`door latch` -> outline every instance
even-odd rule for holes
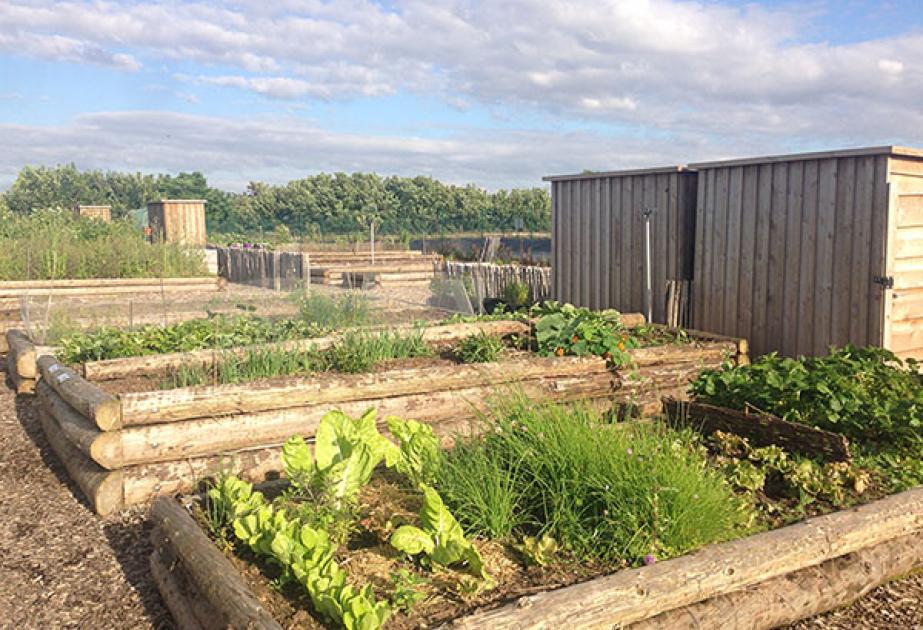
[[[873,283],[880,285],[885,289],[894,289],[894,276],[873,276]]]

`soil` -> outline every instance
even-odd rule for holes
[[[421,501],[417,495],[407,490],[397,475],[385,470],[376,474],[360,495],[359,526],[339,552],[338,562],[348,570],[350,581],[355,584],[371,584],[378,599],[392,598],[395,588],[392,577],[403,569],[423,581],[416,587],[425,597],[408,612],[395,611],[385,626],[390,630],[405,630],[434,627],[470,613],[479,608],[497,605],[519,597],[569,585],[614,571],[619,567],[598,563],[562,562],[549,567],[527,566],[522,557],[510,546],[494,541],[473,539],[496,586],[476,593],[468,585],[481,584],[461,568],[443,568],[425,569],[405,558],[388,544],[390,533],[401,524],[416,524]],[[289,629],[318,629],[326,627],[311,614],[311,602],[305,591],[297,583],[279,589],[274,581],[280,572],[274,567],[261,561],[247,550],[235,550],[223,542],[218,543],[256,597],[283,627]],[[194,516],[201,523],[204,517],[197,508]]]
[[[0,368],[0,483],[5,490],[0,508],[0,627],[11,628],[165,629],[174,627],[149,574],[147,560],[151,550],[148,538],[150,528],[143,509],[134,509],[103,519],[93,513],[49,447],[33,413],[31,396],[15,396]],[[923,629],[923,574],[917,574],[881,586],[850,606],[794,624],[789,630],[850,630],[857,628],[874,630]],[[518,587],[523,594],[539,589],[532,585],[541,582],[551,586],[581,579],[575,575],[543,576],[524,576]],[[310,628],[307,602],[278,604],[289,607],[288,617],[277,611],[290,627]],[[251,584],[263,583],[265,602],[288,602],[273,589],[255,566],[238,559],[239,565],[251,567]],[[461,611],[475,602],[446,602]],[[482,548],[491,565],[496,564],[492,550]]]

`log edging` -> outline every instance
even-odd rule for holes
[[[480,610],[441,626],[447,628],[549,629],[559,627],[582,628],[608,628],[629,627],[640,630],[669,627],[711,630],[730,628],[766,630],[842,606],[882,583],[923,565],[923,488],[918,488],[864,505],[822,516],[783,528],[705,547],[697,552],[644,567],[619,571],[590,581],[521,598],[492,609]],[[155,553],[162,553],[165,537],[160,532],[165,521],[172,525],[171,563],[160,563],[163,568],[170,567],[189,583],[187,568],[193,565],[198,573],[197,579],[208,585],[229,581],[239,586],[243,583],[239,573],[220,552],[177,500],[161,497],[152,505],[151,516],[154,526]],[[248,611],[256,597],[244,584],[241,606],[229,598],[190,589],[189,597],[202,596],[222,614],[234,614],[238,607]],[[830,572],[845,577],[850,586],[845,591],[833,582],[827,583]],[[218,556],[213,563],[198,562],[200,546],[204,554]],[[820,584],[815,592],[806,586]]]

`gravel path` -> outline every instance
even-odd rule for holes
[[[150,550],[143,510],[133,510],[102,520],[92,513],[49,448],[33,414],[31,397],[16,397],[3,383],[6,375],[0,371],[0,485],[5,490],[0,506],[0,628],[163,629],[173,625],[148,574],[147,560]],[[918,575],[880,587],[853,605],[791,626],[792,630],[912,629],[923,630],[923,575]]]

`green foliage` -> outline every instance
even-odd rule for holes
[[[72,334],[61,339],[61,359],[68,363],[75,363],[116,358],[175,352],[183,352],[214,348],[226,348],[314,337],[325,331],[313,323],[298,319],[275,320],[267,318],[244,315],[230,316],[216,315],[211,317],[191,320],[165,326],[148,325],[131,331],[110,327],[103,327],[92,332]]]
[[[141,231],[127,220],[117,220],[107,223],[84,217],[74,217],[70,211],[50,209],[24,215],[0,211],[0,280],[51,279],[188,277],[209,275],[201,252],[170,243],[150,244],[145,240]]]
[[[705,454],[696,448],[692,432],[678,432],[663,426],[642,424],[608,425],[591,407],[532,402],[522,396],[509,396],[494,401],[484,421],[483,433],[447,454],[447,463],[437,485],[450,506],[466,524],[480,522],[484,517],[478,506],[485,504],[481,487],[490,474],[504,481],[497,486],[505,495],[506,510],[516,516],[515,534],[536,536],[549,535],[575,556],[638,564],[650,553],[662,558],[679,555],[706,544],[731,538],[748,529],[752,518],[749,502],[736,496],[719,471],[709,467]]]
[[[545,566],[551,563],[559,550],[557,542],[550,536],[546,534],[539,538],[532,536],[525,536],[522,543],[514,546],[526,559],[531,564],[541,566]]]
[[[206,200],[206,215],[209,232],[271,232],[276,240],[290,240],[290,235],[277,228],[282,225],[292,234],[316,237],[326,234],[350,234],[374,221],[380,234],[511,230],[520,218],[528,231],[548,231],[550,224],[550,196],[544,188],[502,190],[492,193],[472,185],[463,187],[444,184],[429,177],[382,177],[369,173],[323,173],[277,186],[253,181],[242,194],[227,193],[209,186],[201,172],[181,173],[176,176],[77,170],[73,164],[51,168],[23,167],[9,190],[0,197],[0,204],[19,214],[26,214],[37,208],[70,207],[77,203],[112,205],[114,215],[120,217],[130,210],[144,207],[148,200],[164,198],[201,198]]]
[[[568,355],[584,356],[591,355],[601,356],[616,365],[625,365],[630,359],[627,350],[640,345],[637,339],[629,334],[621,323],[620,314],[615,310],[592,311],[586,308],[579,308],[572,305],[548,302],[535,312],[540,316],[535,326],[537,344],[539,353],[546,356],[555,355],[559,356]]]
[[[461,527],[452,514],[447,508],[436,490],[424,483],[419,486],[425,496],[420,514],[421,528],[405,525],[398,528],[391,537],[391,544],[397,549],[411,555],[423,553],[434,563],[447,566],[462,562],[466,563],[470,572],[477,577],[489,580],[481,556],[475,547],[465,537]]]
[[[394,331],[375,334],[356,333],[344,335],[342,339],[327,349],[320,351],[313,349],[303,350],[251,349],[242,358],[234,354],[219,354],[216,368],[210,370],[200,366],[183,367],[172,373],[160,383],[162,389],[210,384],[236,384],[277,377],[305,375],[317,372],[334,371],[349,373],[368,372],[382,361],[431,355],[433,351],[419,333],[400,334]]]
[[[299,315],[302,320],[313,323],[323,328],[333,330],[356,326],[361,326],[369,323],[371,316],[371,309],[368,297],[363,293],[356,291],[352,291],[333,297],[316,291],[302,290],[293,293],[291,297],[299,307]]]
[[[509,309],[514,310],[527,306],[530,300],[530,290],[529,285],[523,282],[513,281],[505,286],[503,292],[503,299]]]
[[[868,473],[847,462],[818,463],[808,458],[790,454],[777,446],[753,448],[745,438],[719,431],[712,436],[711,443],[717,454],[716,460],[734,486],[748,492],[762,492],[774,495],[778,498],[795,498],[802,507],[818,500],[824,500],[837,507],[845,506],[851,493],[860,494],[865,491],[869,481]]]
[[[700,401],[740,410],[749,405],[791,421],[802,423],[843,434],[859,442],[896,442],[923,439],[923,380],[914,361],[902,361],[889,351],[875,347],[861,348],[847,346],[824,357],[781,358],[774,353],[761,357],[749,366],[728,366],[702,372],[691,385],[691,390]]]
[[[411,611],[414,607],[426,598],[426,593],[419,588],[428,584],[432,581],[431,580],[415,574],[406,569],[401,569],[391,576],[391,581],[393,589],[393,593],[391,599],[394,607],[406,613]]]
[[[498,336],[481,332],[465,338],[456,345],[453,351],[458,360],[464,363],[480,363],[497,361],[503,354],[506,348],[502,339]]]
[[[414,420],[406,420],[391,416],[387,420],[388,431],[399,440],[400,455],[394,463],[396,470],[405,475],[415,484],[433,482],[442,462],[441,452],[438,439],[435,435],[431,426]]]

